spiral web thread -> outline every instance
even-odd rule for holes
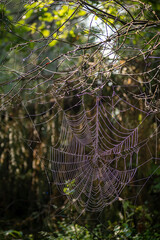
[[[51,147],[51,169],[55,183],[63,194],[67,190],[66,196],[79,208],[91,211],[100,211],[107,205],[118,199],[121,192],[126,185],[130,182],[134,175],[138,166],[138,153],[139,149],[138,140],[138,128],[132,129],[128,129],[124,127],[116,121],[117,129],[112,122],[112,116],[106,109],[99,95],[94,106],[91,110],[85,110],[84,101],[79,101],[83,108],[78,114],[70,115],[66,111],[63,113],[63,117],[59,142],[55,147]],[[123,159],[123,170],[119,170],[118,166],[120,158]],[[133,165],[132,154],[136,152],[136,161]],[[129,155],[129,166],[126,160]],[[115,164],[115,168],[111,166]]]
[[[40,32],[36,29],[32,41],[25,39],[25,42],[18,44],[10,49],[9,57],[15,54],[15,68],[12,63],[4,62],[2,72],[7,71],[9,75],[7,81],[0,83],[5,92],[1,94],[1,111],[13,108],[21,107],[25,113],[25,116],[18,116],[19,119],[30,121],[33,127],[34,139],[24,139],[32,150],[32,143],[38,143],[43,144],[43,139],[40,127],[45,128],[51,136],[49,151],[45,149],[43,154],[36,154],[45,161],[47,171],[52,172],[52,179],[48,180],[55,183],[62,194],[66,195],[70,202],[74,204],[78,211],[84,210],[89,211],[100,211],[106,206],[118,199],[126,185],[133,183],[137,170],[142,167],[150,161],[158,161],[159,111],[159,45],[160,34],[154,30],[160,26],[160,19],[149,6],[136,0],[137,5],[128,1],[125,6],[114,1],[107,1],[110,5],[117,4],[116,17],[103,11],[104,1],[100,1],[99,5],[95,6],[84,1],[65,1],[65,5],[74,10],[58,28],[55,24],[48,38],[42,35],[38,39],[36,35]],[[82,8],[87,14],[81,17],[76,30],[83,34],[87,31],[83,43],[64,41],[60,29],[65,26],[69,31],[74,25],[72,18]],[[55,2],[45,4],[53,9],[62,9],[64,2]],[[147,121],[153,130],[143,137],[143,125]],[[56,40],[59,44],[57,52],[52,48],[54,54],[51,54],[50,43]],[[60,124],[56,125],[57,117],[61,125],[58,140],[55,145],[56,134],[53,128],[58,128]],[[128,124],[127,113],[141,117],[140,121],[134,119]],[[139,151],[146,151],[148,156],[142,161],[139,157]],[[18,24],[25,14],[20,13],[14,23]],[[120,17],[124,11],[128,18],[127,22]],[[33,114],[30,109],[31,105],[38,106]],[[151,141],[155,141],[155,152],[150,145]],[[32,8],[37,10],[41,0]],[[153,20],[147,20],[148,14],[152,15]],[[35,44],[33,49],[29,48],[31,42]],[[21,68],[16,66],[16,62],[21,63]],[[87,103],[88,98],[92,99],[92,103]],[[22,1],[29,5],[33,2]],[[148,37],[147,30],[153,35]],[[61,49],[64,45],[67,50]],[[98,17],[98,23],[94,18]],[[9,90],[4,87],[10,86]],[[132,41],[137,43],[132,45]],[[63,106],[67,103],[67,107]]]

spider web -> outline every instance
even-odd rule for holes
[[[8,79],[1,83],[1,88],[3,88],[2,101],[1,109],[4,109],[3,105],[10,105],[12,100],[20,95],[33,95],[41,86],[45,94],[50,95],[52,86],[52,92],[58,96],[64,97],[66,93],[70,94],[74,89],[82,93],[89,92],[93,93],[97,91],[97,88],[103,88],[107,81],[117,85],[123,84],[128,81],[128,78],[135,83],[140,84],[140,80],[145,87],[145,91],[141,92],[137,98],[146,100],[146,106],[154,110],[159,111],[159,101],[157,105],[155,102],[159,93],[159,87],[156,85],[159,84],[159,59],[158,55],[159,37],[159,32],[155,33],[155,29],[159,27],[159,18],[151,9],[140,2],[133,5],[128,1],[125,7],[136,15],[134,20],[125,23],[119,19],[124,8],[120,5],[117,11],[117,17],[116,21],[123,22],[121,26],[117,29],[114,24],[111,24],[109,16],[104,11],[102,16],[97,8],[83,1],[77,3],[70,1],[65,1],[66,6],[74,11],[59,28],[54,26],[51,34],[47,37],[42,36],[39,40],[35,36],[40,32],[29,25],[27,27],[35,31],[35,35],[32,40],[22,39],[26,42],[15,45],[9,49],[11,50],[6,58],[15,55],[15,67],[12,69],[12,63],[5,64],[5,58],[2,64],[2,72],[8,72]],[[78,35],[80,33],[84,35],[84,43],[80,44],[77,43],[73,44],[63,41],[60,29],[66,25],[65,29],[69,31],[74,26],[79,26],[76,30]],[[71,16],[81,9],[85,10],[87,14],[79,20],[76,24],[71,22]],[[57,11],[63,9],[63,3],[52,2],[52,5],[46,2],[45,6]],[[140,61],[144,69],[133,73],[133,69],[129,70],[128,65],[134,66],[135,61]],[[54,41],[59,41],[58,52],[54,52],[55,58],[50,54],[50,44]],[[42,11],[43,8],[39,10],[39,5],[44,2],[38,1],[35,6],[31,0],[24,6],[30,6],[32,11]],[[22,16],[20,11],[14,22],[19,26],[23,26],[19,21],[24,18],[29,10],[24,11]],[[125,77],[119,80],[110,78],[113,73]],[[143,15],[146,19],[149,13],[155,21],[142,20]],[[153,37],[150,38],[146,33],[146,29],[150,29],[151,35],[153,31]],[[139,37],[138,44],[134,46],[133,42],[137,42],[137,38],[136,33]],[[103,6],[103,0],[99,5],[100,10]],[[34,44],[34,48],[30,49],[30,44]],[[107,3],[110,8],[112,1]],[[5,86],[10,85],[9,91]],[[10,2],[6,2],[6,6],[10,4]],[[8,31],[12,32],[8,25]],[[19,64],[23,67],[19,70]],[[154,87],[152,86],[151,82],[154,82]],[[98,20],[93,19],[97,16]],[[151,56],[154,51],[155,55]],[[54,33],[57,36],[53,37]]]
[[[106,111],[105,105],[102,100],[104,98],[97,95],[95,104],[91,110],[85,110],[84,100],[81,100],[79,104],[83,106],[81,111],[77,114],[71,115],[64,111],[59,140],[55,147],[51,147],[51,170],[53,174],[53,178],[55,183],[63,194],[67,190],[66,194],[70,201],[74,202],[77,208],[84,209],[87,211],[100,211],[107,205],[118,199],[120,194],[123,189],[133,178],[138,166],[138,152],[140,147],[138,143],[138,128],[128,129],[120,124],[116,119],[111,116],[110,112]],[[136,153],[136,162],[133,163],[133,154]],[[123,161],[123,167],[118,167],[119,161]],[[129,155],[129,165],[127,159]]]
[[[23,65],[20,70],[17,66],[13,68],[12,63],[3,63],[3,71],[10,72],[7,82],[2,82],[3,93],[1,95],[1,110],[5,111],[11,108],[21,107],[25,113],[22,119],[29,120],[32,125],[34,138],[24,139],[34,153],[33,142],[44,146],[42,127],[47,132],[50,136],[48,147],[43,147],[44,152],[35,154],[45,161],[47,176],[50,182],[54,182],[62,194],[66,196],[78,211],[100,212],[108,205],[119,199],[125,187],[137,181],[136,173],[149,162],[158,161],[159,111],[159,57],[158,53],[159,41],[159,32],[154,30],[159,27],[159,18],[150,8],[138,1],[139,6],[127,3],[125,9],[120,5],[117,11],[117,15],[114,23],[110,22],[110,16],[102,11],[103,1],[98,6],[101,11],[84,1],[76,3],[72,1],[65,1],[66,6],[73,8],[73,12],[60,27],[52,29],[52,33],[47,37],[33,38],[34,48],[30,49],[30,40],[12,47],[9,55],[19,54],[14,63],[19,62]],[[84,41],[81,45],[77,41],[73,44],[63,41],[60,30],[64,25],[69,31],[74,24],[70,19],[81,8],[88,13],[78,21],[80,30],[83,34],[87,31]],[[50,43],[55,40],[60,44],[54,57],[50,50]],[[120,18],[123,10],[133,12],[127,23]],[[51,8],[60,10],[64,3],[53,2]],[[144,135],[143,125],[151,124],[151,130]],[[152,15],[153,21],[146,20],[149,13]],[[16,23],[25,16],[19,14]],[[146,155],[144,159],[140,158],[146,150]],[[148,28],[153,36],[147,34]],[[31,106],[36,108],[32,114]],[[146,183],[140,183],[140,189]],[[116,26],[116,21],[123,25]],[[96,16],[99,20],[98,24],[95,20]],[[37,9],[38,5],[33,7],[33,9]],[[52,177],[47,173],[51,171]],[[112,0],[107,3],[112,4]],[[39,33],[36,29],[35,34]]]

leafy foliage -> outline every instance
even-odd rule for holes
[[[83,76],[90,85],[93,80],[93,76],[89,76],[90,71],[96,78],[111,79],[118,84],[130,86],[133,81],[125,74],[129,71],[136,74],[144,70],[147,65],[150,74],[144,78],[146,83],[142,84],[142,77],[137,80],[141,83],[141,87],[148,97],[146,101],[146,106],[153,114],[150,119],[145,123],[143,133],[144,135],[151,131],[148,126],[156,129],[154,114],[159,111],[159,90],[157,82],[158,76],[151,82],[146,82],[155,76],[150,70],[157,67],[159,59],[159,47],[147,53],[149,58],[144,61],[143,56],[138,60],[134,59],[126,64],[126,58],[135,56],[132,48],[139,49],[145,43],[144,50],[154,49],[159,40],[158,30],[151,25],[147,34],[143,31],[139,34],[139,30],[146,26],[148,22],[137,27],[137,32],[132,31],[128,38],[119,37],[117,44],[128,44],[132,50],[126,52],[122,49],[119,54],[123,60],[117,59],[115,65],[109,62],[108,68],[116,68],[120,64],[120,71],[125,76],[113,74],[95,75],[99,72],[107,70],[105,63],[109,58],[103,58],[103,65],[98,65],[102,58],[101,52],[95,54],[92,49],[87,49],[89,45],[83,45],[88,40],[88,44],[95,44],[95,40],[100,32],[99,28],[94,26],[88,30],[87,23],[88,12],[91,12],[96,20],[101,19],[113,29],[118,27],[122,32],[126,23],[138,17],[139,11],[134,0],[131,4],[135,14],[129,15],[125,9],[120,12],[121,6],[117,1],[80,1],[81,4],[77,7],[70,1],[66,4],[52,6],[56,1],[51,0],[39,1],[20,1],[1,1],[0,6],[0,62],[1,66],[0,83],[0,94],[9,93],[14,86],[12,80],[16,78],[22,78],[13,90],[13,96],[29,78],[26,73],[31,72],[30,79],[35,79],[31,83],[32,95],[36,94],[34,88],[39,83],[39,93],[43,92],[47,95],[40,83],[47,78],[52,79],[49,71],[60,70],[66,74],[66,64],[59,62],[50,64],[51,60],[61,52],[67,58],[66,52],[73,49],[74,44],[84,47],[79,50],[79,56],[73,60],[68,61],[69,70],[73,70],[77,61],[79,71],[76,76]],[[25,108],[18,93],[14,108],[1,111],[0,150],[0,203],[1,227],[0,238],[8,240],[13,239],[60,239],[134,239],[139,240],[160,239],[160,219],[159,215],[160,207],[159,199],[160,189],[160,172],[152,161],[141,174],[142,179],[146,173],[151,174],[155,171],[151,181],[143,191],[143,196],[137,197],[137,206],[134,205],[132,200],[122,201],[105,211],[102,225],[97,223],[93,225],[88,218],[75,224],[68,222],[56,214],[58,210],[62,211],[66,204],[64,198],[60,199],[56,188],[47,187],[44,163],[39,156],[43,155],[47,159],[49,155],[44,145],[53,145],[60,129],[55,129],[50,121],[43,127],[38,126],[38,132],[44,140],[40,145],[37,141],[37,134],[32,123],[28,118],[27,111],[31,112],[32,120],[35,124],[43,118],[45,119],[45,115],[34,117],[40,110],[38,104],[30,103]],[[154,21],[158,15],[160,11],[157,1],[150,1],[155,12],[155,15],[147,1],[139,2],[143,13],[140,20]],[[63,190],[66,195],[71,195],[76,182],[72,181],[65,186]],[[32,74],[32,69],[45,63],[48,71],[36,70],[37,75]],[[46,118],[55,113],[52,109],[50,100],[47,96],[44,100],[51,110]],[[70,99],[60,104],[70,107],[76,99]],[[104,90],[108,95],[112,92],[110,87],[111,81],[107,79],[108,85]],[[140,124],[143,120],[143,114],[138,114],[134,116]],[[125,119],[130,125],[134,120],[132,116],[127,115]],[[147,151],[140,154],[141,159],[145,158],[151,152]],[[48,220],[49,206],[52,205],[50,220]],[[40,51],[45,48],[45,54],[41,58]],[[155,145],[153,141],[151,151],[154,152]],[[27,94],[23,92],[23,99],[27,99]],[[54,204],[50,204],[50,197],[54,199]],[[77,218],[73,208],[71,213]],[[82,24],[82,19],[86,21],[86,25]],[[94,34],[90,38],[90,30]],[[134,187],[133,194],[138,190]],[[55,79],[60,78],[55,73]],[[32,144],[27,139],[33,139]],[[140,108],[143,103],[140,99]],[[69,216],[71,212],[64,213]],[[112,46],[115,51],[117,46]],[[157,39],[153,38],[157,33]],[[118,90],[121,95],[125,94]],[[45,112],[42,105],[41,110]],[[4,100],[2,95],[2,105]],[[111,113],[116,115],[116,111]],[[124,196],[128,195],[124,191]],[[106,14],[101,11],[105,10]],[[120,1],[121,5],[124,1]]]

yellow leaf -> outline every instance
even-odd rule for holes
[[[36,27],[37,23],[33,23],[33,25],[32,23],[30,27],[31,29],[31,34],[34,34],[36,31]]]
[[[81,9],[78,13],[79,16],[83,16],[86,15],[86,11],[82,10]]]
[[[56,40],[54,40],[48,44],[50,45],[48,46],[52,47],[56,45],[58,41]]]
[[[42,33],[44,37],[48,37],[50,35],[50,31],[46,29],[42,31]]]
[[[72,37],[76,37],[76,36],[73,30],[69,30],[71,31],[69,32]]]

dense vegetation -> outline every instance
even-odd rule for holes
[[[160,22],[159,18],[160,7],[157,1],[131,1],[61,1],[46,0],[28,1],[16,0],[8,1],[0,1],[0,83],[1,109],[0,120],[1,124],[0,133],[0,239],[102,239],[160,239],[160,171],[159,167],[160,153],[159,128],[160,111],[159,80],[159,60],[160,46],[159,42]],[[132,105],[136,98],[138,108],[145,108],[151,115],[143,124],[140,135],[141,139],[147,139],[148,142],[139,154],[139,163],[147,162],[138,173],[134,180],[141,179],[135,186],[128,186],[116,202],[104,208],[101,213],[88,213],[84,215],[77,212],[74,206],[66,201],[66,196],[61,195],[51,180],[52,176],[47,159],[49,159],[49,152],[46,146],[51,146],[55,144],[58,138],[60,125],[58,117],[54,122],[50,121],[57,110],[52,108],[54,93],[58,91],[61,98],[60,105],[66,109],[76,104],[77,99],[67,93],[63,93],[65,87],[71,89],[77,76],[83,76],[83,86],[79,85],[75,92],[84,87],[85,83],[89,93],[96,92],[98,85],[90,84],[95,81],[97,72],[102,72],[101,77],[103,83],[107,78],[111,79],[103,89],[103,94],[112,95],[113,89],[111,82],[116,86],[128,85],[128,90],[122,92],[120,87],[116,89],[120,97],[124,97],[127,102],[129,97]],[[114,61],[110,61],[110,54],[101,61],[104,56],[100,50],[101,45],[96,42],[99,36],[100,41],[105,41],[102,33],[104,28],[98,28],[100,22],[112,29],[108,36],[108,42],[113,43],[111,55],[115,54]],[[144,115],[136,112],[134,116],[120,113],[119,121],[132,125],[136,121],[143,122]],[[138,78],[143,94],[139,93],[139,87],[135,89],[134,79],[124,75],[128,72],[137,74],[146,72],[150,74]],[[74,69],[79,69],[72,74],[73,84],[64,87],[63,83],[67,78],[71,78],[71,74]],[[37,93],[43,95],[42,101],[46,104],[38,105]],[[144,50],[145,54],[134,57],[138,49]],[[47,83],[52,80],[56,81],[52,96],[52,85]],[[91,70],[95,79],[85,74]],[[105,68],[111,69],[110,73],[105,75]],[[67,185],[63,192],[67,195],[69,186]],[[90,27],[94,18],[98,23]],[[134,85],[134,90],[131,95],[130,85]],[[45,114],[39,115],[47,109],[51,109]],[[117,37],[113,42],[114,30]],[[70,98],[63,100],[68,94]],[[121,58],[116,57],[117,51]],[[133,31],[132,26],[138,27]],[[44,125],[37,125],[42,121]],[[152,161],[145,161],[153,157]],[[117,74],[116,69],[122,73]],[[127,46],[131,47],[126,52]],[[125,8],[130,5],[130,9]],[[74,47],[79,52],[74,51]],[[47,85],[43,84],[46,80]]]

